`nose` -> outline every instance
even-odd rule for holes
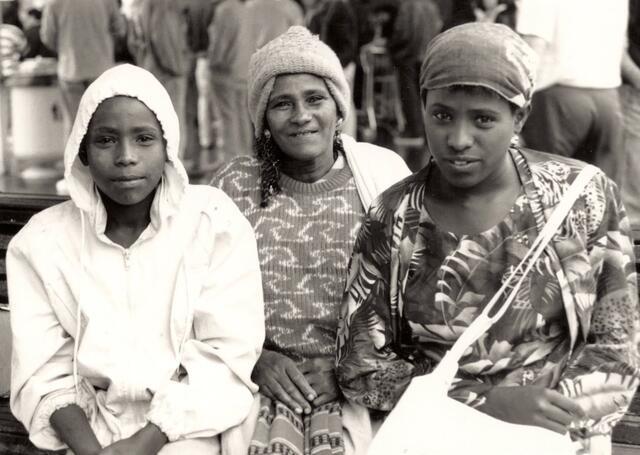
[[[310,111],[307,107],[300,103],[295,109],[292,116],[291,121],[296,124],[302,124],[306,123],[311,120],[311,115]]]
[[[452,126],[447,137],[447,145],[453,150],[458,152],[463,151],[471,147],[473,143],[473,136],[468,125],[465,124],[465,122],[459,122]]]
[[[118,145],[116,158],[115,163],[119,166],[126,166],[131,165],[137,163],[138,159],[136,151],[136,147],[127,140],[122,140]]]

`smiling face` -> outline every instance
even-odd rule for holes
[[[153,196],[162,176],[166,159],[165,143],[161,127],[154,113],[142,102],[134,98],[123,96],[119,96],[103,101],[93,114],[84,141],[86,154],[80,158],[88,166],[93,179],[103,196],[121,205],[130,206],[148,203]]]
[[[316,161],[322,162],[327,161],[333,162],[333,141],[338,119],[337,106],[323,79],[309,74],[290,74],[277,77],[267,105],[266,114],[266,124],[274,139],[282,152],[287,158],[304,163]]]
[[[522,109],[513,107],[505,100],[487,89],[480,87],[459,87],[428,90],[424,108],[424,118],[429,148],[438,167],[446,182],[453,187],[463,189],[471,189],[484,185],[490,185],[503,175],[507,166],[511,166],[507,153],[512,136],[520,132],[528,113],[528,108]]]

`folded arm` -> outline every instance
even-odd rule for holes
[[[261,280],[255,238],[249,223],[229,200],[229,218],[225,228],[214,235],[214,243],[205,283],[197,302],[193,318],[193,337],[185,341],[181,349],[181,366],[187,373],[181,381],[168,381],[155,390],[147,420],[159,427],[170,441],[183,438],[213,436],[241,422],[248,413],[257,387],[251,382],[251,372],[260,353],[264,338],[264,315]],[[221,223],[219,219],[211,223]]]

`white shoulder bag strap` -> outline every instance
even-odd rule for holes
[[[528,252],[486,306],[482,312],[461,335],[437,366],[433,373],[441,375],[450,383],[455,376],[458,366],[458,362],[466,350],[488,330],[496,321],[502,317],[515,298],[522,283],[568,214],[580,194],[598,170],[595,166],[586,165],[572,183],[552,213],[544,227],[533,243]],[[513,283],[519,271],[524,270],[500,308],[497,309],[493,315],[489,314],[505,291]]]

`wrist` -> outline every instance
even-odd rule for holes
[[[146,453],[151,453],[155,454],[168,442],[168,438],[157,425],[150,422],[140,430],[135,435],[141,445],[147,450]]]

